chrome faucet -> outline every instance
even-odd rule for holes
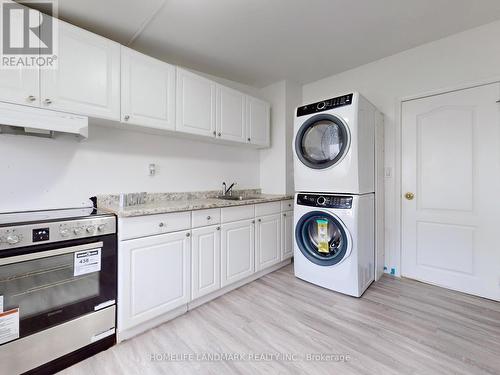
[[[223,196],[227,196],[228,195],[232,196],[232,189],[236,184],[234,181],[227,189],[227,186],[225,182],[222,183],[223,188],[222,190]]]

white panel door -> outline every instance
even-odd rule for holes
[[[190,295],[190,242],[189,231],[172,233],[119,242],[119,284],[118,288],[119,294],[118,304],[119,320],[119,329],[123,330],[150,320],[163,314],[188,302]]]
[[[225,286],[254,274],[254,220],[245,220],[221,225],[221,287]]]
[[[41,105],[45,108],[95,117],[116,120],[120,120],[120,44],[64,22],[55,19],[59,26],[58,35],[58,68],[53,70],[41,70]]]
[[[226,140],[241,142],[246,142],[246,128],[245,124],[246,120],[245,112],[246,96],[242,93],[232,89],[217,84],[217,104],[216,119],[217,137]]]
[[[122,78],[121,83],[121,101],[122,105],[121,109],[123,122],[143,126],[161,129],[167,129],[171,130],[175,129],[175,66],[163,62],[122,46],[121,49],[121,74]]]
[[[183,69],[177,67],[176,114],[176,130],[187,133],[215,137],[216,135],[216,84],[212,81]]]
[[[281,221],[281,261],[293,257],[293,248],[294,240],[293,242],[294,230],[294,225],[293,211],[287,211],[282,214]]]
[[[281,214],[276,214],[274,215],[264,216],[257,219],[256,227],[255,256],[255,270],[259,271],[271,266],[280,262],[281,258]]]
[[[500,189],[500,104],[495,102],[500,99],[500,84],[493,84],[405,102],[402,109],[402,147],[403,151],[402,178],[403,197],[402,212],[402,275],[408,277],[468,293],[500,300],[500,249],[498,242],[498,234],[500,226],[500,201],[497,196]]]
[[[220,289],[220,251],[221,237],[220,226],[210,226],[192,230],[192,261],[191,280],[192,300]]]
[[[39,68],[24,68],[20,67],[13,69],[0,69],[0,101],[39,107],[40,102],[39,93],[40,86],[39,77]],[[11,26],[12,38],[14,40],[23,41],[23,27],[24,21],[23,16],[23,12],[12,12],[10,15],[10,21],[13,25]],[[40,16],[37,10],[29,10],[35,15]],[[37,43],[39,46],[39,41],[31,40],[31,43]],[[14,25],[20,25],[20,27],[14,27]]]
[[[259,99],[247,96],[247,114],[246,112],[247,120],[247,142],[264,147],[270,146],[270,108],[269,104]]]

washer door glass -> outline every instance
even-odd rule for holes
[[[320,211],[315,211],[307,214],[302,217],[297,224],[295,231],[295,235],[298,246],[304,256],[314,263],[323,266],[329,266],[334,265],[343,260],[347,252],[348,246],[348,238],[343,226],[338,219],[331,215]]]
[[[305,122],[299,130],[296,137],[296,151],[299,158],[305,165],[315,169],[322,169],[330,167],[340,161],[348,150],[349,142],[348,130],[344,122],[336,116],[323,114],[312,117]]]

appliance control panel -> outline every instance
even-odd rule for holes
[[[333,109],[334,108],[350,105],[352,104],[353,94],[350,94],[310,104],[297,108],[297,117],[308,115]]]
[[[17,225],[0,227],[0,250],[23,247],[28,246],[90,237],[116,233],[116,221],[114,216],[106,216],[97,218],[83,218],[79,220],[56,221],[52,222],[36,223],[32,223],[24,225]]]
[[[297,204],[306,206],[327,208],[342,209],[351,209],[352,205],[353,197],[349,196],[344,196],[325,194],[298,194],[297,199]]]

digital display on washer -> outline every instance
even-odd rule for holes
[[[297,117],[324,111],[339,107],[346,106],[352,104],[353,93],[346,95],[326,100],[315,103],[310,104],[297,108]]]
[[[297,204],[302,205],[314,207],[319,207],[341,209],[352,209],[352,204],[353,198],[348,196],[327,195],[311,194],[298,194],[297,199]]]

